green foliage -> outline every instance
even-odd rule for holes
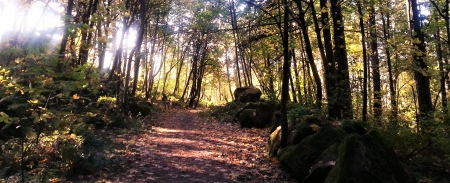
[[[439,172],[446,172],[450,171],[447,167],[450,163],[450,149],[448,148],[450,143],[449,133],[445,129],[449,128],[439,120],[435,120],[429,130],[425,133],[418,133],[415,126],[409,126],[413,123],[399,118],[395,124],[391,121],[385,123],[386,125],[382,134],[387,141],[388,144],[394,149],[400,160],[407,164],[412,171],[416,172],[416,176],[421,177],[428,177],[432,180],[439,177],[447,177],[443,175]]]
[[[24,169],[26,182],[37,182],[46,178],[60,178],[74,174],[83,173],[92,173],[111,164],[105,153],[108,148],[112,148],[110,140],[104,138],[105,134],[99,133],[99,129],[107,127],[118,128],[135,128],[142,127],[140,122],[130,117],[117,105],[117,99],[108,95],[101,86],[99,70],[91,63],[86,64],[67,69],[65,73],[59,73],[55,70],[58,59],[55,55],[46,53],[44,39],[38,45],[30,43],[22,47],[0,48],[0,59],[10,61],[0,63],[0,126],[1,130],[0,135],[1,148],[0,153],[0,178],[10,177],[6,180],[21,180],[20,171]],[[145,116],[149,115],[151,111],[147,105]],[[33,171],[34,175],[25,172]]]
[[[245,104],[244,103],[236,102],[230,102],[222,106],[209,106],[209,108],[208,109],[201,112],[200,115],[206,117],[212,117],[220,121],[229,122],[234,121],[237,113],[241,108],[245,106]]]
[[[287,108],[288,112],[287,114],[288,120],[289,122],[293,122],[298,121],[298,119],[304,116],[309,114],[311,111],[311,109],[300,104],[296,103],[288,103]]]

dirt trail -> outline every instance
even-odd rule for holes
[[[268,131],[267,129],[245,129],[239,128],[238,124],[232,123],[217,122],[209,119],[198,117],[198,111],[190,110],[171,109],[162,113],[151,130],[145,134],[134,137],[128,143],[133,144],[125,155],[126,162],[116,174],[105,176],[104,182],[166,182],[170,183],[181,182],[197,183],[226,182],[295,182],[286,178],[286,174],[280,171],[276,163],[269,162],[265,155],[265,147]]]

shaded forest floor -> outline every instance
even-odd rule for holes
[[[265,129],[252,129],[240,128],[238,124],[234,123],[217,122],[212,119],[198,117],[198,110],[172,109],[165,111],[155,120],[152,129],[142,134],[125,134],[113,136],[115,142],[128,145],[120,157],[121,163],[94,175],[78,176],[74,182],[188,182],[296,182],[280,169],[277,163],[267,159],[265,152],[265,148],[269,131]]]

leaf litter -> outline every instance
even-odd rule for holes
[[[162,113],[156,120],[152,129],[143,134],[136,135],[130,134],[114,136],[114,141],[126,144],[126,150],[114,152],[121,155],[122,161],[119,166],[106,168],[97,175],[80,176],[78,182],[169,182],[173,183],[180,182],[199,183],[222,182],[226,183],[241,182],[288,182],[297,182],[290,178],[288,174],[281,170],[277,161],[266,157],[265,147],[269,133],[269,129],[256,129],[240,128],[238,124],[234,123],[219,122],[209,118],[202,118],[198,116],[199,110],[172,109]]]

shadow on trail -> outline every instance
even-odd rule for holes
[[[151,130],[128,141],[129,145],[124,158],[127,160],[114,170],[115,174],[109,175],[102,181],[107,182],[168,182],[173,183],[180,182],[199,183],[222,182],[226,183],[231,182],[293,182],[286,179],[276,165],[269,162],[265,156],[265,147],[268,134],[268,130],[254,129],[241,129],[237,124],[220,122],[198,117],[197,111],[173,109],[163,112]]]

